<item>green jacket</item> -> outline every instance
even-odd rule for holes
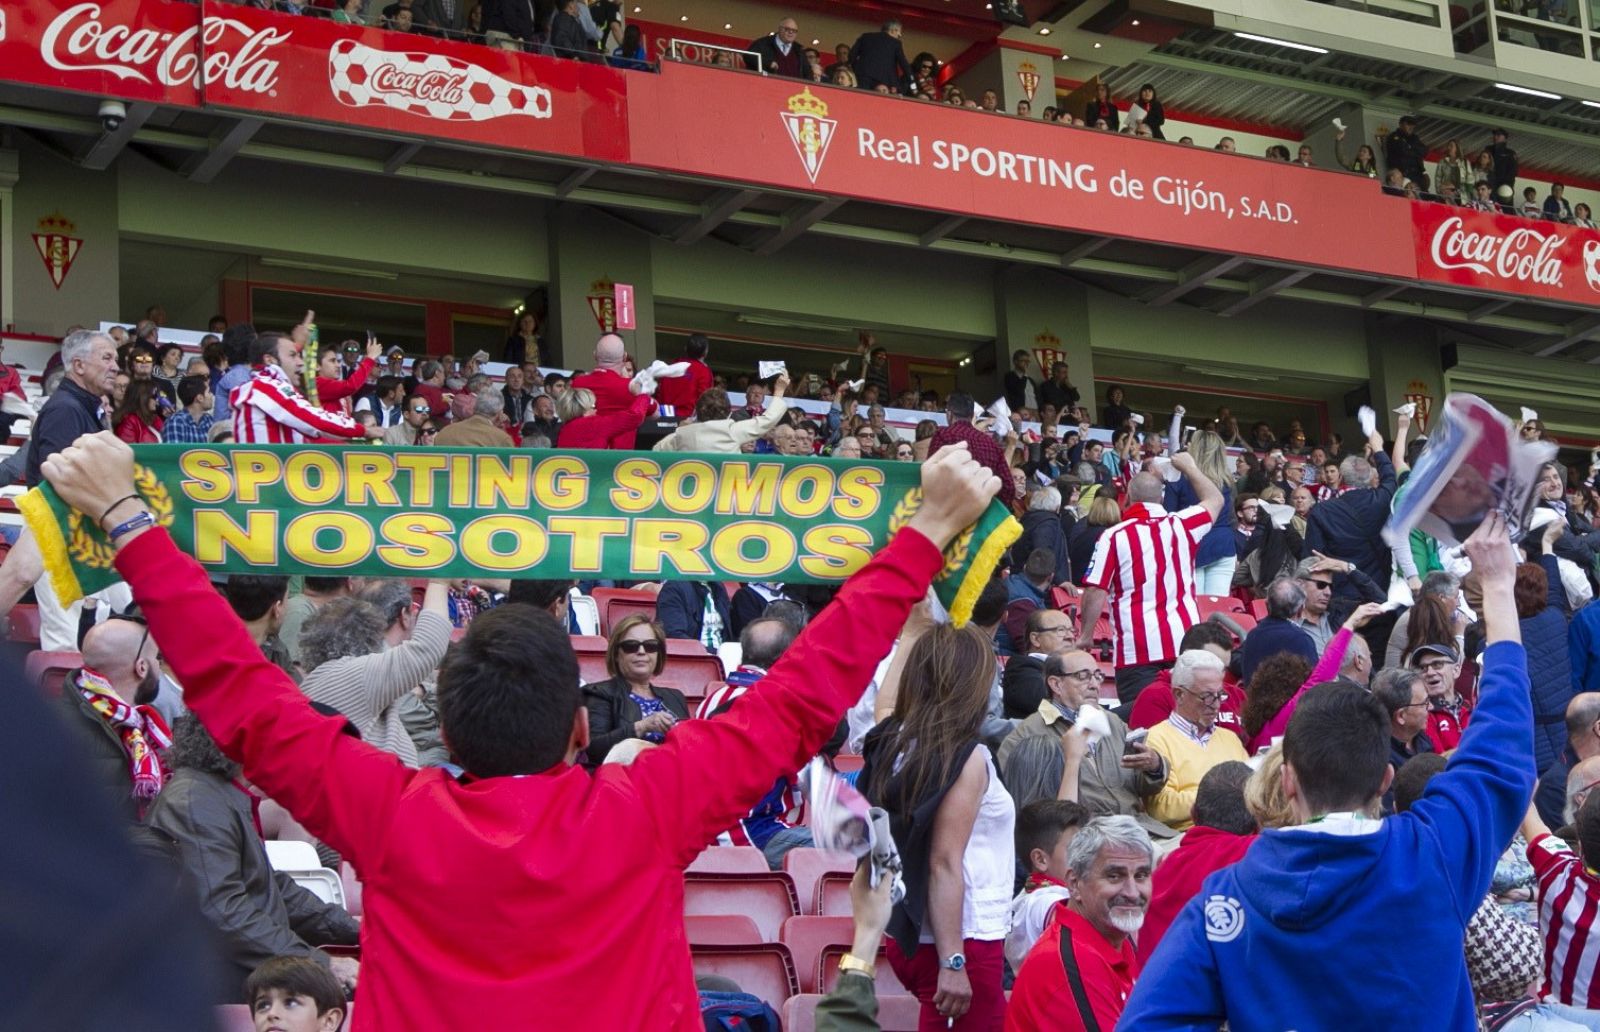
[[[814,1027],[817,1032],[878,1032],[879,1026],[877,1019],[878,1007],[874,980],[859,972],[845,972],[841,976],[836,988],[817,1004]]]

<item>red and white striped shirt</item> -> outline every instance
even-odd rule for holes
[[[1128,509],[1125,520],[1101,534],[1083,583],[1106,591],[1114,644],[1114,666],[1121,667],[1176,660],[1182,634],[1199,620],[1194,583],[1195,557],[1198,545],[1214,522],[1209,512],[1199,504],[1169,515],[1160,505],[1146,504]]]
[[[1595,934],[1596,911],[1600,903],[1600,880],[1588,871],[1580,858],[1555,836],[1547,834],[1534,837],[1526,852],[1537,878],[1539,895],[1538,918],[1544,942],[1545,980],[1540,990],[1543,1000],[1589,1009],[1600,1009],[1600,980],[1595,977],[1600,961],[1600,935]]]
[[[255,369],[252,378],[232,389],[229,399],[236,442],[242,443],[302,443],[327,437],[362,439],[365,434],[364,428],[342,412],[332,412],[311,404],[297,391],[279,366],[269,364]]]

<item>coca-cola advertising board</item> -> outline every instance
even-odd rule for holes
[[[740,75],[696,65],[667,64],[659,76],[640,76],[630,84],[631,161],[638,165],[961,214],[1399,277],[1415,275],[1405,200],[1381,195],[1373,181],[1360,177],[1094,131],[801,82],[794,79]],[[715,117],[717,132],[685,132],[685,122]]]
[[[197,8],[188,4],[130,0],[71,3],[30,0],[14,3],[5,3],[5,31],[0,36],[0,73],[9,80],[130,101],[152,101],[182,107],[199,106],[199,81],[234,72],[217,62],[202,68],[199,43],[202,27]],[[258,52],[275,41],[254,39],[254,30],[226,16],[205,27],[213,46]]]
[[[208,19],[223,12],[261,30],[278,29],[286,35],[276,56],[284,68],[270,90],[251,80],[210,82],[203,93],[206,105],[363,126],[382,131],[453,139],[515,149],[619,161],[627,160],[626,80],[622,72],[606,66],[356,26],[209,1],[204,6]]]
[[[1600,232],[1555,223],[1432,203],[1412,202],[1417,278],[1506,293],[1537,296],[1574,303],[1600,305]]]

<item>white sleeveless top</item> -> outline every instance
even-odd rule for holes
[[[987,782],[963,858],[964,891],[962,913],[962,938],[981,941],[1004,941],[1009,930],[1009,915],[1015,879],[1015,845],[1014,832],[1016,813],[1014,802],[1002,784],[988,749],[979,744],[978,750],[985,758]],[[931,926],[923,931],[921,942],[933,942]]]

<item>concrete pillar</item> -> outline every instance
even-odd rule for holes
[[[1030,354],[1030,376],[1039,381],[1049,376],[1049,367],[1040,368],[1040,363],[1062,358],[1069,363],[1070,382],[1078,388],[1083,403],[1094,413],[1094,366],[1089,332],[1090,324],[1086,288],[1064,276],[1039,268],[1010,268],[997,272],[995,282],[996,320],[995,369],[976,385],[978,401],[985,407],[1003,394],[1003,376],[1012,366],[1012,355],[1020,349]]]
[[[9,210],[11,242],[0,241],[0,264],[5,265],[9,286],[0,280],[0,295],[6,299],[6,313],[0,322],[14,323],[18,332],[58,336],[75,323],[91,327],[102,320],[121,318],[119,298],[119,207],[115,172],[87,171],[20,136],[10,204],[0,196],[0,206]],[[35,235],[56,248],[58,274],[67,257],[72,258],[58,286],[35,240]]]
[[[580,205],[567,204],[550,208],[550,315],[544,338],[548,362],[568,368],[586,369],[592,366],[593,345],[603,330],[597,314],[613,312],[612,294],[615,283],[631,284],[634,288],[637,330],[618,330],[639,367],[656,358],[654,298],[650,242],[647,236],[606,215]]]
[[[1427,409],[1426,427],[1418,427],[1418,419],[1413,420],[1414,433],[1434,426],[1445,394],[1437,328],[1419,320],[1369,315],[1366,320],[1372,405],[1379,415],[1378,421],[1386,440],[1392,436],[1394,420],[1393,409],[1410,400],[1418,400],[1418,417]],[[1356,431],[1352,428],[1346,435],[1347,442]]]

